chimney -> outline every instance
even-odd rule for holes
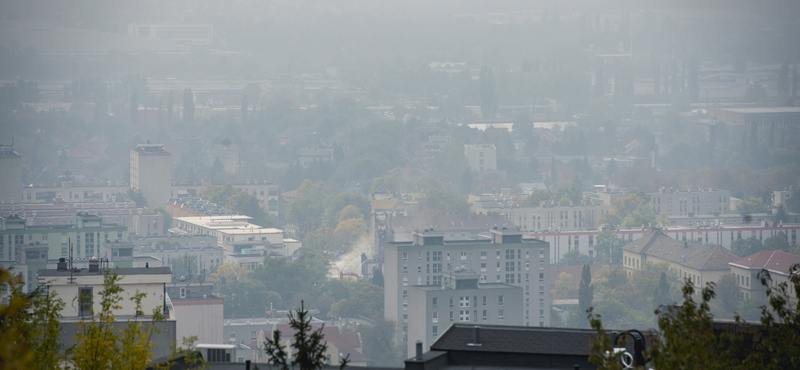
[[[473,331],[473,339],[472,343],[467,343],[467,346],[474,347],[478,347],[482,345],[481,343],[480,336],[480,327],[478,326],[474,326]]]
[[[57,266],[57,271],[67,271],[67,263],[65,258],[62,257],[58,259]]]
[[[416,353],[415,360],[420,361],[422,361],[423,357],[423,350],[422,341],[418,341],[420,340],[416,341]]]
[[[89,272],[99,272],[99,261],[97,257],[94,256],[90,258],[89,263]]]

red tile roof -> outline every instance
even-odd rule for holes
[[[800,256],[788,253],[778,250],[763,250],[729,263],[731,265],[748,269],[766,269],[772,272],[786,275],[791,267],[796,264],[800,264]]]

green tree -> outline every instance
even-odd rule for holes
[[[591,272],[589,264],[584,264],[582,274],[581,280],[579,288],[579,304],[578,306],[581,313],[586,312],[592,307],[592,303],[594,291],[594,287],[591,283]],[[588,326],[588,320],[584,318],[581,322],[581,326]],[[581,315],[582,319],[585,315]]]
[[[248,279],[246,280],[232,280],[218,287],[218,292],[224,299],[224,313],[226,317],[246,317],[263,316],[270,304],[276,309],[283,307],[283,301],[279,294],[273,291],[269,291],[265,285],[260,281],[255,279]]]
[[[557,263],[557,265],[562,266],[568,266],[587,265],[592,263],[592,258],[587,255],[580,253],[578,249],[575,249],[569,252],[568,252],[561,257]]]
[[[614,202],[614,208],[600,218],[599,223],[604,224],[620,225],[623,227],[640,227],[643,225],[654,224],[656,220],[656,215],[651,206],[648,205],[646,200],[635,193],[630,193],[624,198],[619,199]]]
[[[763,249],[768,250],[778,250],[787,251],[790,247],[786,233],[781,231],[775,235],[768,238],[764,240],[763,245]]]
[[[750,200],[743,200],[738,204],[737,204],[735,209],[738,213],[743,214],[763,213],[767,212],[769,206],[762,198],[758,197],[750,197]]]
[[[294,338],[290,343],[291,349],[288,353],[281,342],[281,334],[279,330],[273,331],[273,338],[268,338],[264,346],[264,350],[269,357],[269,363],[281,370],[290,370],[297,366],[301,370],[321,370],[327,363],[326,353],[328,346],[324,341],[323,326],[314,331],[311,322],[311,317],[301,301],[301,308],[296,311],[296,315],[289,313],[289,326],[295,330]],[[341,360],[339,369],[343,370],[349,362],[349,355]]]
[[[628,243],[623,238],[619,237],[611,230],[607,230],[600,233],[596,237],[596,242],[594,250],[597,252],[597,259],[603,263],[618,264],[622,262],[622,247]]]
[[[377,319],[383,317],[384,310],[383,303],[384,292],[383,288],[362,279],[354,282],[348,282],[349,298],[340,300],[331,306],[331,315],[361,315],[373,319]]]
[[[666,272],[662,272],[660,277],[658,286],[654,291],[653,308],[657,309],[662,306],[673,302],[670,294],[670,286],[667,280]]]
[[[342,209],[339,213],[338,218],[338,222],[340,223],[346,220],[353,219],[359,219],[363,221],[364,216],[361,212],[357,207],[352,205],[348,205]]]
[[[173,218],[163,207],[159,206],[154,209],[154,211],[162,215],[163,217],[162,227],[163,229],[163,234],[166,235],[169,233],[169,229],[171,228]]]
[[[764,247],[760,239],[753,237],[743,239],[738,239],[731,243],[731,251],[735,254],[740,257],[744,257],[752,254],[762,250]]]
[[[298,190],[298,194],[288,205],[286,211],[287,221],[295,226],[297,230],[298,236],[302,239],[307,233],[317,229],[322,223],[322,217],[325,211],[325,203],[328,196],[324,191],[324,183],[320,181],[316,182],[305,180]]]
[[[723,275],[716,283],[715,289],[715,293],[719,301],[721,308],[726,315],[731,315],[738,310],[739,306],[741,292],[737,283],[734,274],[728,273]]]
[[[384,288],[384,279],[383,274],[380,268],[378,267],[373,267],[373,276],[371,280],[372,283],[379,287]]]
[[[363,219],[364,218],[350,218],[339,223],[333,233],[333,237],[334,241],[331,247],[331,251],[336,252],[345,252],[351,249],[351,248],[358,239],[367,234],[367,227]]]

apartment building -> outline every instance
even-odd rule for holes
[[[408,295],[410,318],[408,322],[407,357],[414,356],[416,341],[422,341],[424,350],[429,350],[430,346],[451,326],[456,323],[482,325],[522,325],[524,316],[522,310],[524,293],[521,287],[503,283],[480,283],[481,275],[465,269],[457,268],[452,271],[444,272],[442,276],[442,285],[415,285],[410,287]],[[540,308],[539,316],[544,316],[544,308]]]
[[[515,225],[519,226],[522,231],[539,231],[544,230],[561,231],[584,230],[594,229],[601,216],[609,212],[612,207],[604,205],[591,206],[587,205],[567,206],[561,206],[549,203],[539,207],[532,207],[504,208],[497,210],[507,220]]]
[[[730,192],[726,190],[714,189],[680,190],[675,190],[671,188],[662,188],[658,192],[648,193],[651,198],[649,203],[653,208],[656,214],[664,214],[668,216],[687,216],[691,214],[706,215],[718,214],[730,209]]]
[[[126,227],[102,224],[100,217],[86,213],[77,213],[74,225],[60,226],[26,226],[26,219],[15,214],[0,218],[0,263],[7,265],[27,265],[26,285],[29,291],[36,287],[36,271],[47,268],[48,261],[52,261],[70,256],[70,244],[72,248],[72,257],[77,261],[87,262],[90,257],[97,256],[107,258],[114,258],[109,247],[114,241],[128,241],[128,231]],[[127,250],[122,253],[127,255]]]
[[[467,159],[467,163],[471,170],[476,171],[497,170],[497,150],[493,144],[466,144],[464,148],[464,154]]]
[[[429,229],[414,232],[414,241],[390,242],[386,243],[384,263],[385,293],[385,318],[396,323],[397,341],[407,340],[409,316],[417,313],[409,310],[409,291],[412,286],[437,286],[441,289],[444,275],[457,269],[473,271],[480,276],[480,283],[502,283],[520,287],[524,295],[520,311],[530,313],[522,318],[525,326],[549,326],[549,273],[550,248],[547,243],[537,239],[523,239],[521,232],[511,230],[489,229],[490,239],[446,241],[443,233]]]

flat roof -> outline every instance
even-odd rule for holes
[[[515,286],[504,283],[491,282],[493,283],[479,283],[477,289],[481,290],[488,289],[523,289],[519,286]],[[448,287],[444,287],[444,289],[442,285],[412,285],[414,288],[427,291],[445,291],[466,290],[475,289],[473,288],[459,289],[455,289]]]
[[[747,107],[745,108],[716,108],[722,111],[728,111],[738,113],[746,114],[767,113],[800,113],[800,107]]]
[[[119,276],[134,275],[143,275],[166,274],[171,275],[172,273],[171,269],[168,265],[163,267],[137,268],[116,268],[108,269],[109,272],[117,272]],[[54,269],[41,269],[37,272],[39,276],[70,276],[71,273],[75,276],[85,276],[102,275],[106,272],[106,268],[101,268],[97,271],[91,272],[87,269],[82,269],[74,271],[61,271]]]

